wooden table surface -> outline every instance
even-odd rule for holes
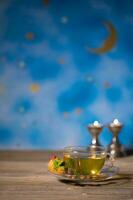
[[[67,200],[65,199],[74,200],[81,200],[85,199],[92,200],[124,200],[128,199],[129,200],[133,200],[133,156],[125,157],[126,158],[117,159],[116,165],[120,167],[120,171],[124,176],[122,179],[106,181],[101,184],[93,185],[89,184],[84,186],[80,185],[61,182],[55,177],[49,174],[47,170],[47,166],[49,155],[50,157],[51,152],[31,151],[32,152],[20,151],[0,151],[0,200],[61,200]]]

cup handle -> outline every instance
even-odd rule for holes
[[[108,162],[107,162],[106,166],[111,168],[115,166],[114,165],[115,159],[113,155],[109,153],[107,153],[107,156],[109,156]]]

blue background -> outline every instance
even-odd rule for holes
[[[87,145],[91,142],[91,137],[87,130],[86,125],[98,119],[101,123],[106,124],[117,118],[125,125],[120,135],[120,141],[127,147],[133,146],[133,103],[132,105],[133,94],[133,1],[129,0],[83,0],[72,1],[70,0],[27,0],[1,0],[0,3],[0,149],[59,149],[69,145]],[[107,28],[102,24],[106,21],[111,22],[116,29],[118,37],[115,47],[103,54],[93,53],[88,49],[101,46],[108,36]],[[102,145],[108,145],[112,137],[111,133],[105,128],[99,138]]]

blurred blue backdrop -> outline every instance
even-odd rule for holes
[[[116,117],[125,124],[124,128],[120,135],[120,141],[127,147],[133,146],[133,103],[132,105],[133,94],[133,1],[129,0],[78,0],[76,1],[66,0],[0,0],[0,149],[59,149],[69,145],[89,145],[91,138],[86,128],[87,124],[97,120],[104,124],[111,122]],[[105,128],[100,137],[100,143],[106,146],[110,142],[113,135]],[[102,46],[106,48],[105,53],[97,52],[98,46],[102,51]],[[105,26],[111,24],[110,26]]]

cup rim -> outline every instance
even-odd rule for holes
[[[94,153],[94,152],[92,152],[90,151],[94,149],[95,151],[95,155],[96,154],[99,155],[99,154],[107,156],[105,155],[107,155],[107,151],[104,147],[100,146],[97,146],[91,145],[89,146],[68,146],[64,147],[64,154],[68,154],[66,153],[73,155],[73,156],[77,155],[76,156],[78,155],[81,156],[85,155],[83,156],[88,155],[86,156],[93,155]]]
[[[72,145],[64,147],[64,150],[67,150],[72,149],[70,150],[74,149],[78,149],[81,150],[79,149],[83,150],[87,150],[91,148],[97,148],[101,150],[105,150],[106,152],[106,148],[105,148],[102,146],[95,145],[83,146],[79,146],[81,145],[77,146]]]

